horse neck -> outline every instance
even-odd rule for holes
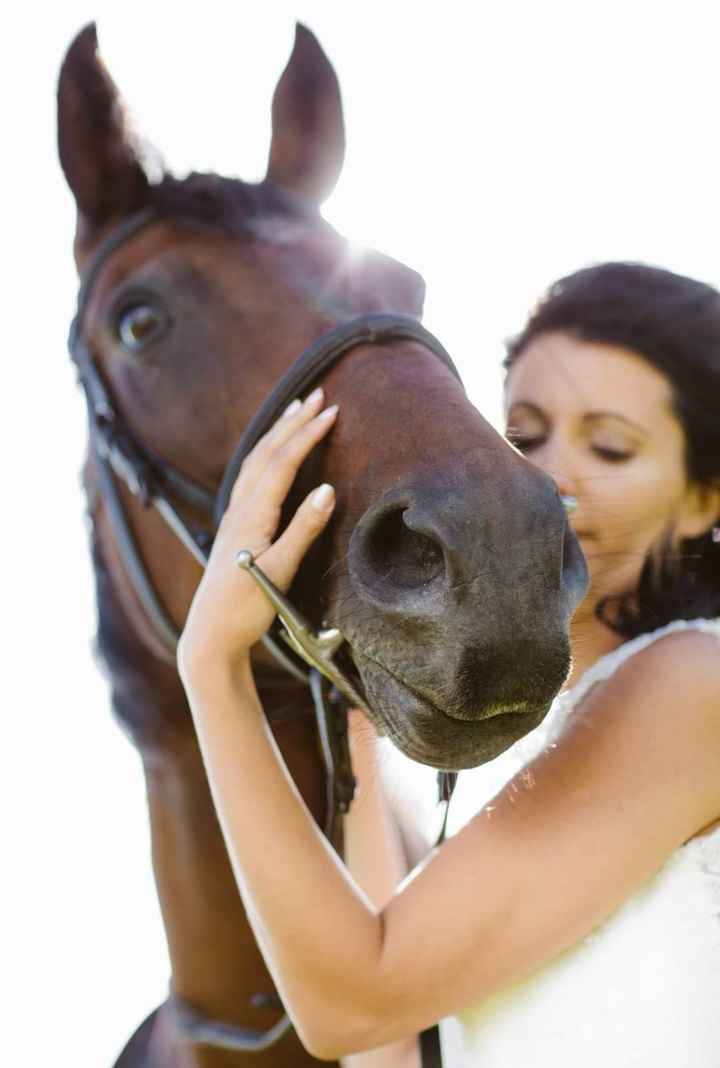
[[[168,945],[174,992],[209,1017],[249,1029],[267,1030],[278,1020],[278,1010],[251,1004],[256,994],[272,995],[274,988],[254,941],[228,859],[182,685],[173,664],[160,658],[142,639],[132,621],[132,596],[114,557],[110,534],[101,514],[94,518],[93,549],[99,611],[99,647],[109,670],[115,714],[140,752],[146,782],[151,832],[153,868]],[[324,805],[324,777],[309,700],[303,691],[259,683],[265,710],[278,721],[272,727],[292,774],[313,814],[320,820]],[[252,1068],[267,1063],[267,1056],[223,1051],[189,1044],[174,1037],[167,1013],[157,1036],[151,1064],[181,1068]],[[277,1048],[273,1063],[280,1068],[296,1068],[314,1063],[291,1034]],[[175,1048],[171,1055],[166,1048],[170,1036]]]
[[[273,995],[274,988],[255,943],[235,882],[212,802],[198,747],[189,741],[161,759],[144,760],[150,818],[154,874],[168,943],[174,993],[211,1018],[246,1028],[267,1030],[279,1017],[275,1009],[252,1006],[256,995]],[[273,730],[294,777],[311,809],[319,816],[323,802],[323,786],[311,718],[306,717],[277,725]],[[252,1055],[217,1051],[203,1047],[186,1049],[188,1068],[226,1068],[256,1064]],[[315,1063],[295,1048],[272,1064],[294,1066]],[[268,1058],[258,1055],[257,1065],[265,1064]]]

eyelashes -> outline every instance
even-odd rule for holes
[[[589,447],[591,452],[604,461],[610,463],[619,464],[631,460],[635,454],[630,451],[625,451],[592,444]],[[508,430],[505,435],[510,442],[523,453],[529,452],[545,443],[545,437],[524,435]]]
[[[505,436],[510,443],[523,452],[528,451],[542,443],[544,439],[527,435],[523,435],[519,433],[515,432],[508,428],[505,432]]]
[[[601,458],[612,463],[620,463],[625,462],[633,458],[634,453],[610,449],[598,446],[592,446],[592,451]]]

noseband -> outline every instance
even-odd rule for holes
[[[402,340],[418,342],[435,354],[460,382],[461,378],[451,358],[438,339],[413,318],[391,314],[371,314],[352,319],[327,332],[305,349],[274,387],[243,432],[214,494],[140,444],[115,406],[83,333],[89,301],[98,277],[111,256],[143,229],[162,221],[164,216],[152,208],[128,217],[100,242],[82,276],[75,315],[69,331],[68,347],[87,400],[90,441],[98,472],[99,486],[126,573],[143,608],[163,646],[173,658],[180,635],[158,597],[134,539],[114,476],[121,480],[144,507],[153,506],[191,554],[204,567],[244,459],[292,400],[307,393],[347,352],[361,345],[373,345]],[[333,655],[343,639],[338,630],[318,632],[272,585],[250,559],[241,561],[272,600],[282,625],[266,635],[262,641],[285,671],[311,688],[326,772],[326,837],[336,840],[339,814],[348,811],[355,790],[347,742],[347,708],[363,704],[352,683],[333,662]],[[205,1018],[173,996],[174,1018],[187,1038],[233,1051],[259,1052],[276,1043],[291,1026],[287,1015],[267,1032],[250,1031]],[[178,510],[177,502],[206,514],[210,529],[194,530]],[[449,800],[454,777],[439,772],[441,800]]]

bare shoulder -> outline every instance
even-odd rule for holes
[[[720,678],[720,628],[717,633],[690,626],[688,628],[667,633],[653,641],[645,648],[631,657],[628,663],[644,659],[650,662],[651,657],[655,657],[657,666],[661,658],[666,660],[671,656],[673,664],[682,666],[686,662],[688,666],[700,668],[705,665],[709,668],[714,666]]]
[[[720,729],[720,635],[699,629],[689,628],[665,634],[631,656],[601,688],[602,704],[621,702],[626,715],[631,711],[653,715],[658,726],[658,713],[665,708],[671,714],[682,714],[685,722],[690,718],[708,719]]]
[[[628,789],[669,791],[677,804],[686,806],[686,813],[696,830],[720,814],[720,640],[712,633],[690,628],[665,634],[628,658],[606,682],[593,688],[576,711],[575,723],[570,726],[570,745],[583,747],[583,735],[591,736],[593,756],[611,770],[619,789],[624,778]]]

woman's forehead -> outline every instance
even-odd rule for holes
[[[598,411],[613,412],[641,422],[653,421],[663,415],[672,417],[672,387],[667,377],[639,354],[621,346],[580,340],[564,333],[546,333],[532,340],[513,365],[506,380],[505,401],[508,408],[523,402],[551,411],[583,412]]]

